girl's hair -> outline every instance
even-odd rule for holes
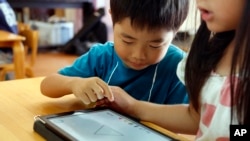
[[[250,0],[245,0],[246,2],[244,11],[238,28],[234,31],[229,31],[221,33],[217,33],[211,36],[211,33],[208,29],[205,22],[203,20],[198,30],[191,47],[187,61],[185,72],[185,81],[186,85],[189,95],[190,101],[194,107],[197,111],[199,110],[200,94],[202,87],[217,64],[222,57],[225,50],[228,45],[233,39],[235,36],[236,42],[232,59],[231,71],[230,78],[231,104],[232,108],[231,113],[231,121],[234,114],[237,110],[237,117],[240,124],[250,124],[250,24],[249,26],[250,20]],[[236,82],[235,76],[238,75]],[[237,108],[233,108],[234,105]]]
[[[118,22],[120,22],[125,18],[130,18],[131,20],[131,25],[139,29],[142,29],[146,27],[150,30],[154,29],[163,28],[170,30],[177,31],[186,18],[188,13],[189,1],[187,0],[110,0],[110,6],[113,25]]]

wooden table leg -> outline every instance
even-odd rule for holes
[[[14,64],[15,78],[18,79],[25,78],[25,58],[24,47],[21,41],[15,41],[13,45],[13,60]]]

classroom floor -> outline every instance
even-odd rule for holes
[[[57,72],[58,70],[59,69],[63,67],[71,64],[78,56],[76,55],[72,55],[66,54],[61,52],[56,49],[50,50],[40,51],[39,51],[34,68],[33,69],[36,77],[37,76],[45,76],[50,74],[53,73]]]

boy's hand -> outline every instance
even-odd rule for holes
[[[109,101],[113,101],[114,100],[113,95],[110,88],[109,87],[104,81],[97,77],[92,77],[88,78],[80,78],[74,79],[74,80],[71,86],[73,94],[78,98],[85,104],[87,105],[96,101],[104,98],[105,96]]]

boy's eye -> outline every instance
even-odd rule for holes
[[[124,43],[128,44],[132,44],[134,42],[130,41],[122,40]]]
[[[160,48],[162,46],[160,45],[149,45],[149,47],[154,48]]]

